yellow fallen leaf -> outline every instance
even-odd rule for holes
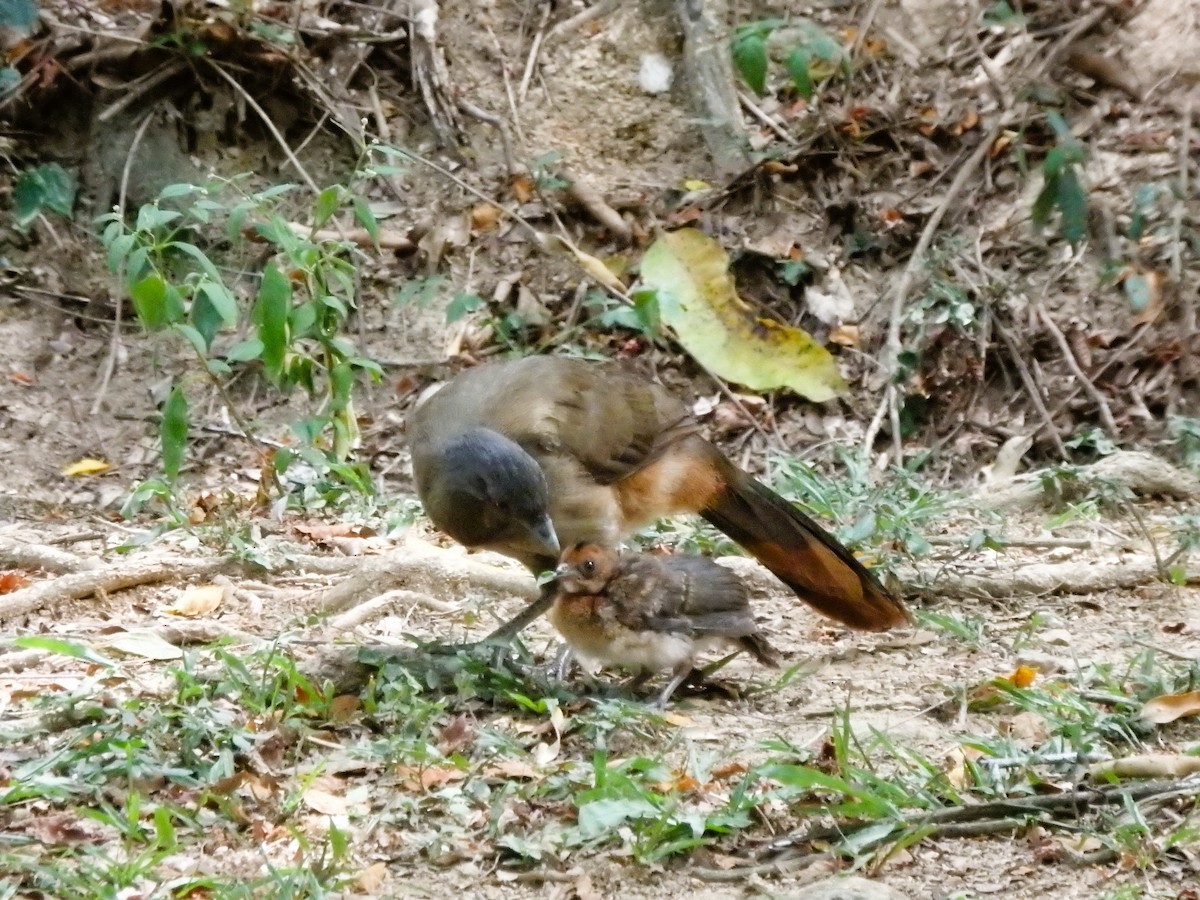
[[[109,470],[111,468],[110,464],[98,459],[90,458],[83,458],[63,468],[62,473],[65,476],[78,476],[96,474]]]
[[[757,315],[738,295],[729,270],[729,257],[717,241],[696,229],[686,228],[663,234],[644,254],[641,266],[642,282],[657,293],[660,320],[671,328],[687,352],[716,375],[758,391],[786,387],[816,403],[834,398],[845,386],[833,355],[803,330]]]
[[[690,727],[696,723],[685,715],[669,711],[662,713],[663,720],[669,724],[679,727]]]
[[[686,191],[696,191],[708,189],[711,186],[705,181],[697,179],[688,179],[683,182]]]
[[[212,612],[221,604],[224,594],[224,586],[211,584],[210,585],[194,586],[185,589],[173,603],[163,608],[162,612],[174,615],[189,617],[199,617]]]
[[[1161,695],[1148,700],[1143,707],[1140,716],[1143,721],[1155,724],[1165,724],[1186,716],[1200,714],[1200,691],[1192,691],[1184,693]]]

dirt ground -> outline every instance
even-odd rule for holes
[[[770,741],[817,753],[843,710],[865,746],[901,745],[949,768],[966,735],[1039,742],[1011,707],[971,710],[962,698],[973,687],[1032,663],[1043,677],[1070,680],[1090,671],[1131,669],[1149,652],[1174,665],[1198,658],[1200,590],[1154,581],[1084,593],[1020,590],[983,600],[955,587],[959,574],[1012,576],[1047,562],[1114,569],[1149,552],[1146,534],[1161,535],[1186,505],[1139,500],[1144,526],[1119,516],[1051,523],[1052,513],[1031,506],[991,519],[981,514],[980,472],[1007,437],[1039,427],[1014,377],[982,383],[969,404],[948,399],[930,417],[970,416],[965,428],[928,439],[937,454],[929,469],[965,492],[928,533],[935,553],[913,562],[913,606],[933,614],[909,630],[868,637],[833,627],[784,593],[767,592],[755,602],[765,632],[803,672],[788,683],[741,698],[688,698],[673,707],[674,719],[627,737],[630,754],[660,742],[673,760],[730,755],[751,764]],[[221,515],[247,516],[261,467],[179,345],[125,323],[115,339],[111,327],[115,286],[98,247],[81,226],[6,237],[6,279],[0,286],[0,461],[0,539],[63,549],[81,560],[207,559],[213,547],[179,530],[126,557],[113,551],[147,526],[117,515],[135,483],[159,472],[158,406],[171,377],[186,378],[197,424],[185,479],[193,495],[230,496]],[[441,4],[442,39],[456,90],[477,106],[508,119],[522,160],[555,153],[602,194],[650,207],[689,180],[709,177],[709,164],[680,87],[651,96],[637,84],[645,54],[678,55],[668,3],[624,3],[579,34],[547,42],[524,96],[513,101],[541,13],[522,3],[447,1]],[[361,559],[403,553],[409,540],[436,544],[454,561],[462,558],[422,522],[388,531],[413,506],[402,423],[421,385],[450,374],[447,347],[477,353],[490,337],[482,316],[447,326],[442,309],[394,305],[396,286],[427,272],[430,256],[401,253],[366,261],[357,337],[364,355],[383,361],[386,377],[356,400],[363,431],[360,453],[376,481],[378,500],[338,514],[339,522],[367,523],[383,535],[317,544],[301,530],[321,519],[259,517],[252,525],[264,557],[328,555],[346,564],[336,572],[300,569],[267,581],[234,574],[222,606],[199,622],[245,639],[315,641],[313,613]],[[1086,866],[1047,859],[1043,829],[1002,836],[927,839],[862,874],[909,897],[1190,897],[1200,879],[1195,843],[1142,868],[1127,856]],[[495,848],[481,847],[437,866],[405,848],[405,830],[381,825],[356,831],[356,859],[389,863],[374,896],[554,897],[809,896],[799,874],[764,873],[721,884],[695,878],[687,858],[644,866],[611,851],[572,855],[543,884],[498,863]],[[1122,203],[1128,183],[1168,177],[1178,157],[1171,143],[1137,143],[1138,135],[1175,133],[1199,74],[1200,3],[1151,0],[1116,35],[1149,100],[1107,99],[1097,107],[1088,185],[1098,205]],[[457,224],[478,201],[429,171],[404,175],[402,200],[385,224],[415,233],[448,232],[436,268],[456,290],[492,297],[500,283],[518,282],[555,316],[571,305],[580,277],[568,260],[536,254],[517,229],[455,237]],[[980,209],[977,254],[1007,275],[1003,285],[1027,322],[1039,297],[1057,316],[1087,322],[1091,334],[1132,331],[1124,299],[1068,251],[1050,253],[1027,233],[1030,191]],[[944,123],[987,108],[979,97],[993,71],[967,84],[944,50],[979,12],[978,4],[903,0],[826,13],[839,28],[861,23],[865,8],[877,9],[871,31],[889,46],[889,73],[906,92],[900,119],[928,105]],[[708,213],[706,222],[737,248],[763,248],[786,236],[814,259],[837,260],[843,238],[829,226],[834,179],[784,185],[772,202]],[[64,601],[3,618],[5,635],[56,635],[86,642],[163,627],[162,611],[189,581],[180,579]],[[854,388],[843,403],[820,407],[784,399],[772,406],[772,431],[795,452],[828,463],[831,447],[860,443],[883,388],[864,352],[841,356]],[[457,582],[440,590],[420,585],[442,605],[394,610],[346,630],[341,639],[402,644],[405,633],[441,640],[477,637],[521,601]],[[1172,335],[1165,326],[1113,369],[1127,372],[1119,413],[1127,446],[1161,436],[1166,415],[1200,410],[1193,384],[1154,382],[1156,352]],[[870,259],[843,266],[837,276],[857,305],[844,316],[862,323],[864,341],[877,348],[901,264],[886,246]],[[34,689],[61,690],[84,679],[80,661],[8,648],[0,656],[0,696],[8,703]],[[903,206],[907,216],[925,217],[938,199],[863,155],[851,183],[861,215]],[[494,128],[476,120],[467,124],[469,169],[483,186],[503,177],[506,161]],[[301,401],[259,394],[238,385],[261,437],[284,441]],[[705,423],[745,466],[764,469],[774,438],[713,416]],[[717,396],[718,389],[686,363],[659,355],[649,364],[689,401]],[[1200,746],[1200,724],[1182,719],[1143,738],[1142,750],[1193,754]],[[167,871],[258,871],[262,857],[244,850],[207,859],[181,852]],[[316,170],[337,178],[346,150],[322,133],[301,157]],[[393,139],[433,153],[432,135],[410,108],[393,119]],[[249,153],[187,153],[179,164],[234,173],[246,167]],[[966,552],[965,541],[982,526],[1032,546]],[[738,658],[722,674],[734,685],[766,681],[752,663]],[[153,683],[170,663],[130,659],[132,675]],[[527,642],[540,657],[553,653],[553,634],[539,622]],[[783,813],[754,831],[756,841],[801,825]],[[106,472],[80,477],[62,471],[84,457],[107,461]],[[1075,425],[1096,423],[1085,397],[1060,411]],[[765,3],[741,14],[795,15],[795,3]],[[918,229],[902,221],[894,248],[902,260]],[[792,318],[814,324],[787,293],[774,297]],[[370,774],[348,773],[345,788],[380,789]],[[1078,766],[1054,771],[1060,786],[1081,781]],[[1049,364],[1041,375],[1051,384],[1072,374]],[[150,166],[140,189],[150,197],[160,187]],[[510,710],[484,716],[484,722],[508,728]],[[929,148],[929,159],[944,162],[960,150]],[[113,16],[134,15],[139,4],[113,4]],[[594,225],[575,224],[576,239],[595,238]],[[938,625],[938,615],[969,625],[965,631]],[[1040,462],[1050,455],[1044,435],[1033,452]],[[482,553],[481,560],[513,573],[512,565]],[[896,97],[882,79],[875,96]],[[52,150],[69,159],[69,138]]]

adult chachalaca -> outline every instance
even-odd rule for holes
[[[748,551],[807,603],[828,616],[859,630],[884,630],[909,621],[905,608],[853,555],[809,517],[736,466],[702,436],[690,411],[660,386],[609,362],[556,357],[533,357],[477,366],[456,376],[420,404],[409,421],[408,432],[417,492],[432,523],[466,546],[494,550],[519,560],[536,573],[555,568],[561,549],[584,541],[613,547],[632,532],[664,516],[697,512]],[[544,612],[554,600],[554,586],[550,582],[527,609],[489,636],[488,640],[507,640]]]

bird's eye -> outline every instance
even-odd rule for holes
[[[590,575],[594,573],[595,569],[595,562],[591,560],[587,560],[582,563],[581,568],[585,575]]]

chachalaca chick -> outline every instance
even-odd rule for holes
[[[557,593],[547,616],[581,660],[632,669],[641,678],[668,669],[672,676],[656,700],[660,709],[694,669],[697,655],[710,646],[728,644],[751,653],[762,664],[776,668],[778,655],[758,630],[743,582],[731,571],[706,557],[681,555],[660,556],[647,553],[623,554],[598,544],[580,543],[566,550],[556,571]]]
[[[881,631],[910,621],[906,608],[853,555],[812,519],[735,465],[699,434],[699,425],[684,406],[660,386],[611,363],[561,357],[531,357],[478,366],[459,374],[418,405],[407,426],[417,492],[432,523],[468,547],[493,549],[520,561],[536,573],[554,568],[561,548],[587,541],[615,547],[624,536],[663,517],[681,513],[698,513],[747,550],[813,608],[853,628]],[[554,584],[546,583],[537,601],[487,639],[506,641],[549,608]]]

